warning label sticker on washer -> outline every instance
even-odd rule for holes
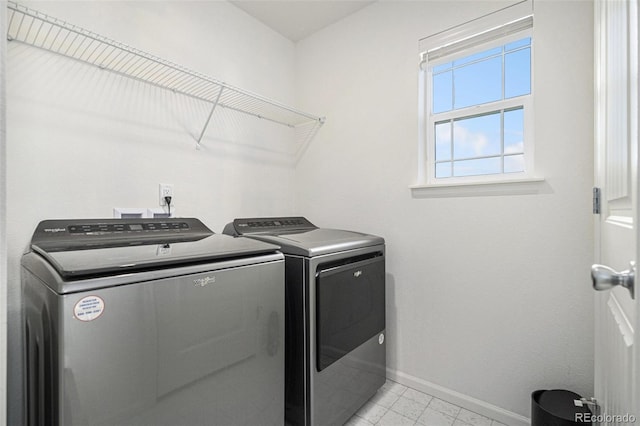
[[[103,299],[97,296],[86,296],[77,302],[74,307],[74,317],[81,321],[92,321],[96,319],[103,313],[105,305]]]

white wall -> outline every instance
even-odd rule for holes
[[[442,395],[515,424],[529,416],[530,394],[535,389],[568,388],[584,395],[592,395],[593,376],[592,297],[588,273],[592,258],[591,188],[593,180],[593,77],[592,68],[593,24],[591,1],[535,1],[535,151],[539,174],[547,179],[533,194],[431,198],[414,197],[408,187],[417,180],[417,80],[419,39],[503,7],[507,2],[463,1],[396,2],[382,0],[296,44],[296,93],[299,107],[324,113],[328,119],[296,169],[296,198],[298,211],[320,226],[350,228],[385,236],[387,243],[387,286],[388,364],[391,374],[399,380]]]
[[[233,217],[292,214],[294,167],[284,153],[290,147],[284,141],[291,132],[253,118],[245,120],[237,115],[224,112],[217,113],[203,141],[203,149],[196,151],[194,138],[200,131],[209,110],[200,103],[15,42],[8,45],[7,94],[7,138],[8,308],[9,424],[19,424],[18,409],[20,401],[19,262],[37,222],[50,218],[112,217],[112,207],[158,207],[158,183],[174,183],[174,201],[177,215],[198,217],[218,233]],[[294,100],[294,45],[227,2],[146,2],[29,2],[28,6],[240,87],[289,104]]]

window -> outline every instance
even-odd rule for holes
[[[531,37],[522,39],[438,65],[430,65],[431,101],[429,128],[432,133],[436,179],[494,174],[519,173],[525,171],[524,155],[524,110],[531,93]]]
[[[420,102],[421,126],[419,184],[436,185],[510,181],[533,177],[532,38],[531,32],[533,21],[529,1],[520,4],[421,41],[421,45]],[[514,12],[518,18],[510,19]],[[499,19],[509,19],[498,24]]]

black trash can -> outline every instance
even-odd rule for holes
[[[574,405],[574,400],[580,400],[581,396],[573,392],[565,390],[537,390],[532,393],[531,400],[531,426],[571,426],[576,425],[591,424],[591,412],[587,406],[582,407]]]

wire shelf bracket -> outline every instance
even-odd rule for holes
[[[236,87],[169,61],[116,41],[22,5],[13,1],[7,1],[8,15],[7,40],[11,42],[16,41],[47,50],[100,68],[127,77],[212,104],[209,115],[195,143],[199,148],[213,114],[218,107],[224,108],[283,125],[295,129],[298,159],[318,130],[325,123],[325,118],[306,113],[249,91]]]

